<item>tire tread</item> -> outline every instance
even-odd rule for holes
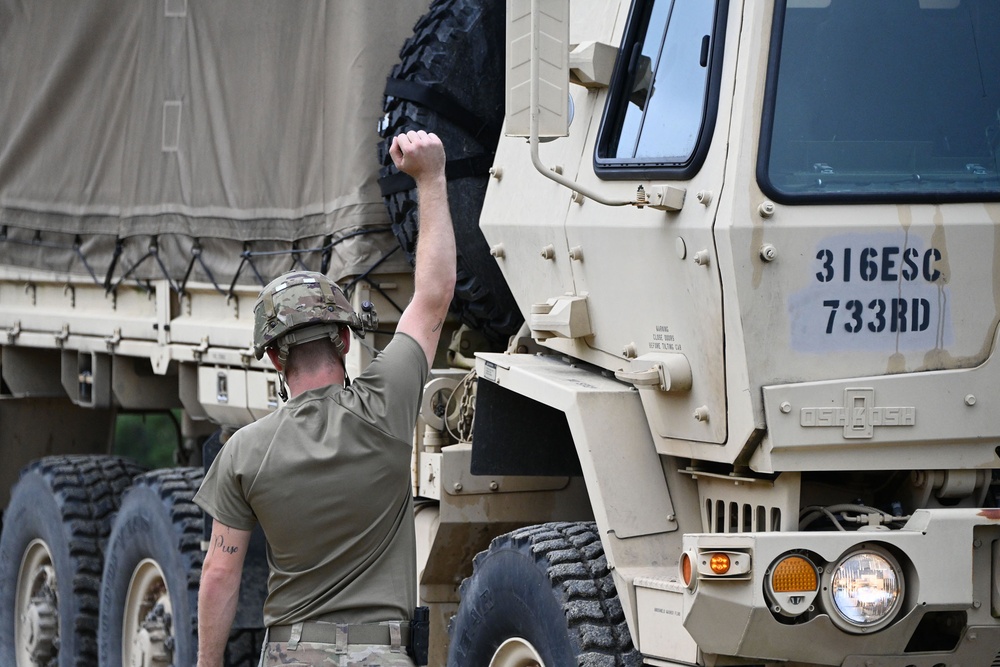
[[[641,655],[634,648],[620,600],[610,572],[596,526],[593,522],[566,522],[528,526],[494,538],[489,547],[474,558],[474,571],[481,569],[493,553],[513,550],[530,556],[548,579],[555,598],[561,606],[572,643],[578,647],[577,667],[639,667],[642,663]],[[463,603],[472,590],[474,575],[463,581],[460,588]],[[449,629],[454,642],[456,629],[454,621]]]
[[[99,593],[103,564],[103,550],[110,534],[114,516],[119,509],[123,492],[145,468],[130,459],[110,456],[70,455],[48,457],[32,462],[21,471],[21,478],[34,473],[46,481],[59,508],[69,539],[69,555],[74,573],[72,588],[79,612],[73,620],[73,631],[76,635],[76,651],[69,664],[79,667],[90,667],[97,664],[97,635],[99,608]]]
[[[579,666],[630,667],[641,664],[641,656],[634,648],[618,595],[611,576],[595,524],[591,522],[542,524],[541,531],[514,539],[529,544],[532,551],[547,570],[551,583],[559,588],[565,600],[563,607],[569,627],[576,631],[582,651],[579,657]]]
[[[168,513],[175,530],[176,543],[183,560],[186,564],[187,594],[196,601],[205,553],[202,548],[204,512],[193,500],[202,483],[205,471],[201,468],[176,468],[155,470],[136,477],[134,487],[147,487],[160,499]],[[234,630],[231,633],[225,650],[224,667],[252,667],[258,663],[263,637],[263,629]],[[197,633],[197,616],[195,612],[189,622],[193,633]],[[196,602],[191,607],[196,610]]]

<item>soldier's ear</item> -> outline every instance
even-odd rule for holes
[[[351,331],[347,326],[341,326],[339,329],[339,334],[343,343],[343,355],[346,356],[350,349],[352,340]]]
[[[279,359],[277,349],[270,347],[266,348],[266,352],[272,364],[278,372],[283,372],[284,368]]]

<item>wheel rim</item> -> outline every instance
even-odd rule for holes
[[[532,644],[523,638],[516,637],[505,640],[498,648],[491,659],[489,667],[545,667],[544,663]]]
[[[57,654],[59,632],[58,621],[58,600],[56,575],[50,549],[42,539],[33,539],[24,551],[18,575],[15,602],[16,621],[15,636],[15,654],[17,667],[30,667],[49,663]]]
[[[172,609],[169,593],[163,573],[156,561],[147,558],[141,561],[133,572],[126,595],[122,628],[122,662],[128,667],[165,667],[171,663],[174,644],[172,629]]]

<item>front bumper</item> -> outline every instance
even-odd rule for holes
[[[1000,561],[1000,511],[972,509],[918,510],[902,529],[890,531],[685,534],[684,551],[727,550],[750,554],[750,572],[734,577],[697,575],[690,589],[684,591],[683,624],[703,654],[857,667],[931,667],[939,665],[1000,665],[1000,590],[997,580]],[[900,562],[906,585],[902,610],[888,626],[873,632],[848,632],[836,626],[822,594],[817,596],[813,611],[791,621],[771,611],[764,582],[771,563],[788,552],[809,553],[819,567],[830,567],[844,554],[862,545],[873,545],[891,551]]]

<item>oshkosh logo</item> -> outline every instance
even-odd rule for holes
[[[824,407],[802,408],[800,412],[800,425],[804,427],[843,427],[845,439],[873,438],[875,426],[915,426],[915,407],[875,407],[874,402],[874,388],[847,388],[845,392],[845,403],[843,407]]]

